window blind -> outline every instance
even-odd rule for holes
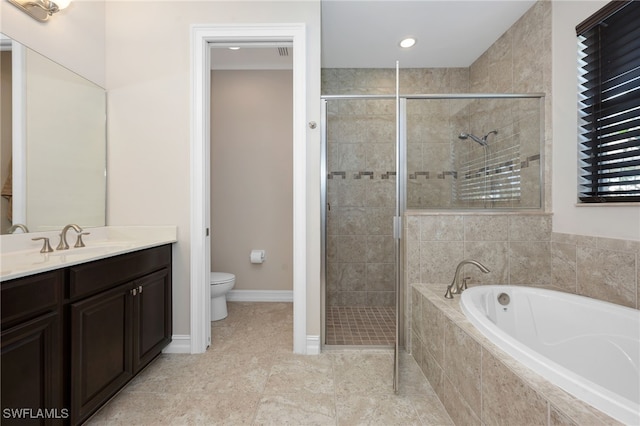
[[[579,159],[580,166],[579,198],[583,203],[640,201],[640,1],[613,1],[591,17],[576,27],[579,49]]]

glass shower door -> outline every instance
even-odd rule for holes
[[[396,125],[395,98],[361,96],[357,97],[336,97],[326,100],[326,168],[323,172],[326,184],[325,221],[326,254],[325,259],[325,345],[374,346],[391,346],[395,344],[396,330],[396,277],[398,270],[396,263],[396,242],[394,238],[394,217],[396,213]]]

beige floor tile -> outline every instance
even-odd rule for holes
[[[412,357],[402,352],[399,393],[393,393],[393,353],[389,350],[332,350],[316,356],[295,355],[292,351],[292,303],[229,303],[229,316],[224,320],[212,323],[212,346],[203,355],[162,354],[134,379],[89,421],[87,425],[275,425],[316,425],[349,426],[362,424],[373,425],[451,425],[451,420]]]
[[[254,425],[290,425],[294,426],[303,425],[330,425],[334,426],[336,424],[335,413],[335,399],[333,394],[321,394],[314,392],[304,391],[300,391],[296,393],[289,393],[278,395],[265,395],[260,402],[254,423]]]
[[[338,426],[372,425],[389,426],[396,425],[400,426],[419,425],[423,425],[409,398],[393,395],[345,395],[337,399],[336,404],[336,410],[338,418]]]

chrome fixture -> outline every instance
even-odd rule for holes
[[[498,131],[496,130],[492,130],[485,135],[481,138],[478,137],[470,133],[462,133],[458,136],[459,138],[460,139],[465,140],[469,138],[481,145],[483,146],[487,146],[487,141],[488,137],[492,134],[497,135]]]
[[[77,233],[77,238],[74,248],[80,248],[85,247],[85,245],[82,239],[82,236],[86,235],[90,235],[90,233],[88,232]]]
[[[45,237],[40,237],[36,238],[32,238],[33,241],[43,240],[44,241],[43,246],[40,251],[40,253],[50,253],[54,251],[51,247],[49,242],[49,238]]]
[[[73,228],[78,234],[82,232],[82,228],[75,224],[69,224],[64,227],[60,235],[60,242],[56,248],[56,250],[64,250],[69,249],[69,246],[67,242],[66,235],[67,231],[71,228]]]
[[[50,16],[66,8],[70,4],[71,0],[56,0],[55,2],[51,0],[7,0],[12,4],[20,9],[36,20],[43,22],[48,20]]]
[[[19,223],[17,223],[13,225],[8,229],[7,233],[11,234],[15,232],[18,229],[22,230],[22,233],[27,233],[29,232],[28,228],[24,225]]]
[[[484,273],[488,273],[491,271],[488,269],[478,261],[468,259],[462,261],[457,265],[454,277],[452,283],[448,286],[444,297],[448,299],[453,299],[453,294],[460,294],[467,286],[467,279],[464,280],[464,284],[460,285],[460,272],[463,266],[467,264],[475,265],[477,267]]]

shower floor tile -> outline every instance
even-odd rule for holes
[[[393,307],[341,306],[337,307],[327,307],[326,328],[326,345],[393,345],[395,341],[395,311]]]

